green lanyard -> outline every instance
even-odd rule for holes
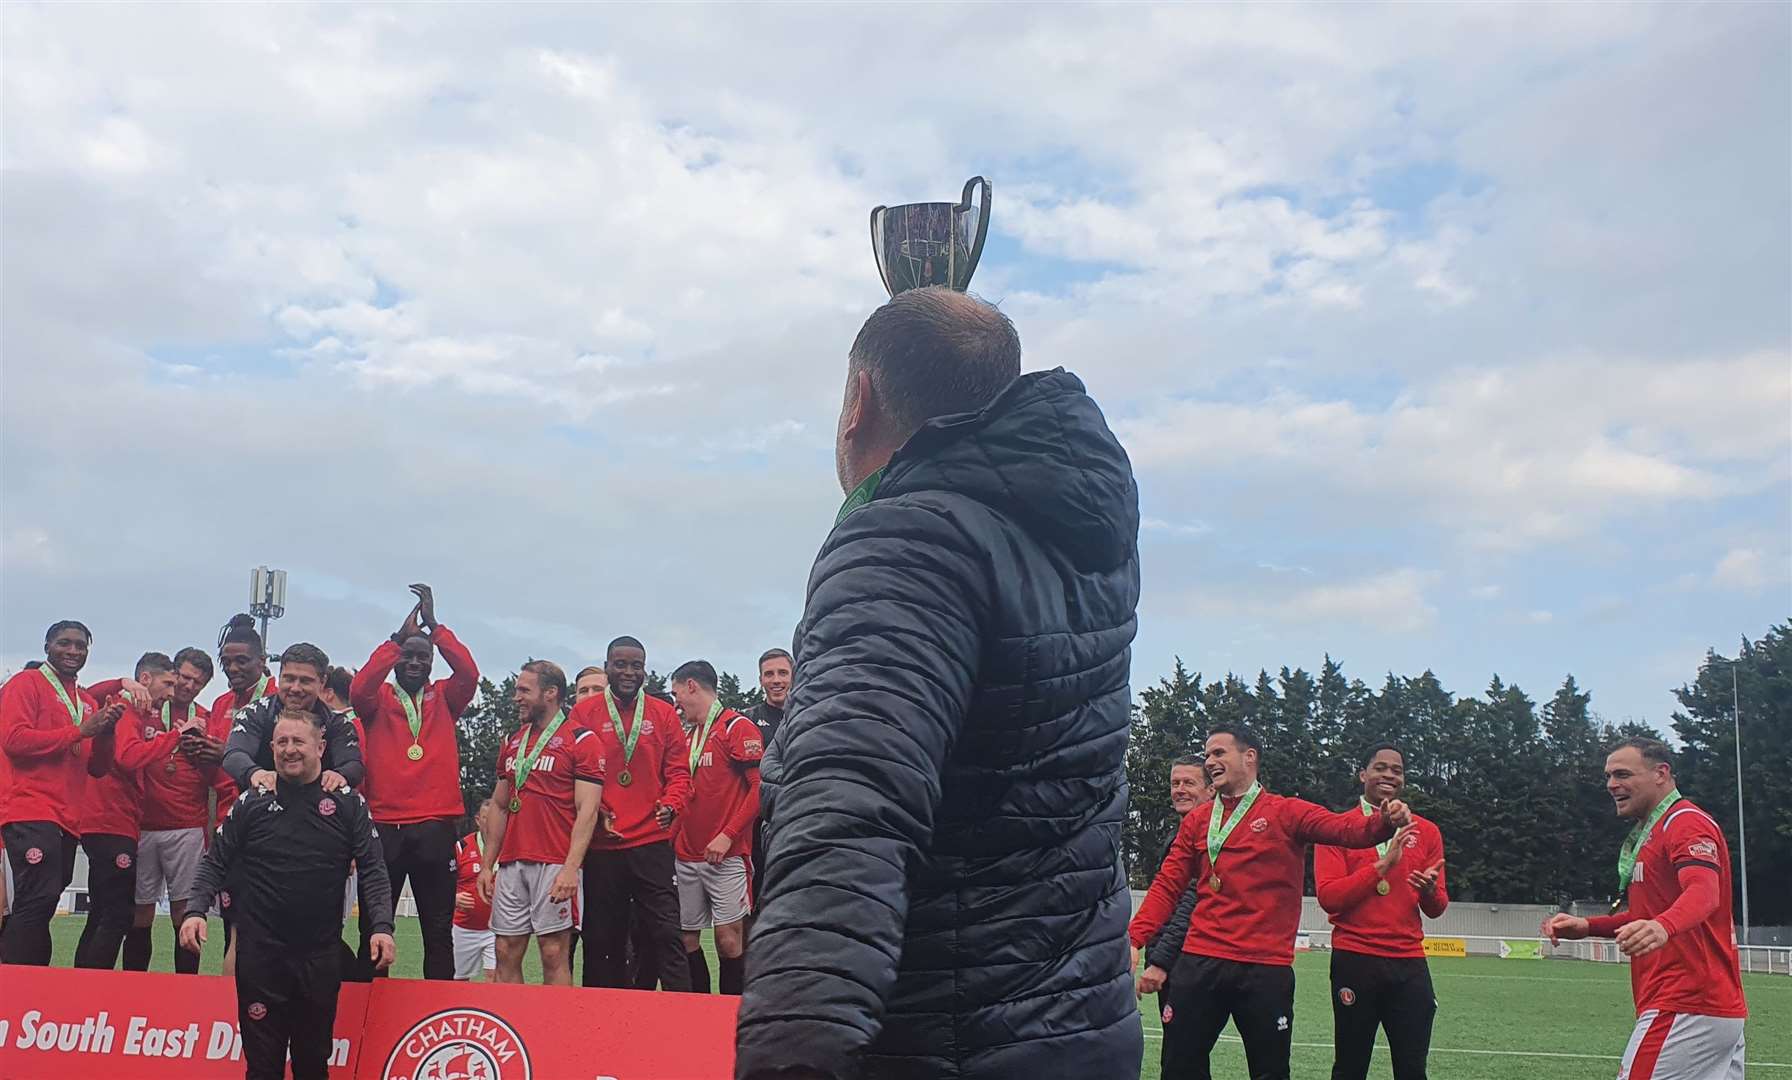
[[[249,700],[245,705],[251,704],[265,697],[272,678],[269,674],[264,674],[256,686]]]
[[[160,718],[165,732],[171,730],[172,726],[171,702],[165,702],[161,705],[160,712]],[[188,719],[192,717],[195,706],[190,704],[188,707]]]
[[[1362,812],[1365,817],[1373,817],[1378,810],[1366,798],[1359,797]],[[1378,856],[1385,857],[1394,839],[1390,836],[1388,840],[1378,843],[1376,849]]]
[[[519,751],[515,764],[515,787],[519,796],[538,759],[552,737],[569,715],[565,710],[561,710],[544,728],[532,751],[529,746],[529,730],[527,726],[522,729]],[[513,797],[512,808],[515,813],[516,801]]]
[[[1620,900],[1625,895],[1632,880],[1640,849],[1649,834],[1673,804],[1682,800],[1677,788],[1671,790],[1655,808],[1645,822],[1633,829],[1621,846],[1618,859],[1618,873],[1620,882],[1619,895]]]
[[[1229,816],[1225,818],[1222,826],[1223,802],[1217,794],[1213,800],[1208,830],[1207,843],[1211,873],[1209,883],[1216,893],[1221,888],[1221,880],[1217,870],[1217,859],[1227,838],[1248,812],[1261,792],[1261,784],[1255,780]]]
[[[72,701],[69,695],[59,679],[52,674],[48,665],[44,665],[37,669],[52,686],[74,725],[78,727],[82,724],[83,707],[76,701]]]
[[[632,783],[632,776],[628,767],[632,760],[632,755],[638,743],[643,724],[645,692],[644,688],[637,690],[631,729],[625,730],[611,690],[606,686],[603,692],[604,698],[613,728],[621,745],[624,766],[617,777],[619,784],[626,787]]]
[[[394,681],[393,687],[395,694],[404,710],[408,727],[412,736],[413,745],[419,742],[422,723],[422,716],[419,700],[415,699]]]
[[[711,704],[708,715],[701,728],[699,736],[691,745],[689,765],[692,773],[696,771],[704,746],[716,720],[725,707],[719,700]]]
[[[836,526],[854,511],[871,502],[886,470],[881,468],[872,473],[849,494],[837,515]]]

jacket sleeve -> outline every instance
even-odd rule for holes
[[[259,701],[228,717],[228,736],[220,765],[222,771],[242,790],[250,790],[249,778],[259,767],[257,757],[269,740],[264,718],[266,712]]]
[[[438,682],[438,688],[449,711],[457,719],[473,700],[478,691],[479,671],[471,653],[447,627],[438,624],[430,637],[451,670],[451,676]]]
[[[1391,837],[1395,831],[1380,812],[1366,817],[1357,809],[1334,813],[1316,804],[1301,799],[1287,798],[1282,800],[1282,811],[1285,830],[1299,842],[1305,844],[1328,844],[1340,847],[1356,849],[1371,847]]]
[[[658,726],[663,733],[661,766],[662,784],[660,804],[682,814],[688,807],[693,785],[689,764],[689,742],[682,725],[675,720]]]
[[[1447,888],[1447,865],[1439,868],[1436,888],[1429,894],[1419,893],[1421,911],[1426,917],[1434,919],[1441,917],[1450,903]],[[1435,840],[1431,848],[1423,869],[1444,861],[1445,856],[1441,831],[1433,829]]]
[[[160,740],[145,739],[142,732],[146,723],[154,722],[143,714],[131,709],[113,728],[106,738],[114,745],[112,751],[116,768],[127,773],[140,771],[168,753],[168,748],[159,744]]]
[[[376,647],[365,665],[360,668],[350,682],[350,706],[370,723],[378,718],[385,681],[400,658],[401,650],[398,644],[389,640]]]
[[[364,799],[352,792],[345,797],[338,792],[338,802],[353,800],[354,811],[350,816],[351,840],[357,877],[357,889],[361,906],[365,912],[364,921],[370,933],[392,934],[394,930],[391,886],[379,840]]]
[[[1170,919],[1152,942],[1147,952],[1147,963],[1169,973],[1184,950],[1192,917],[1198,901],[1198,887],[1191,885],[1185,889]]]
[[[34,679],[41,683],[43,677],[28,669],[15,676],[7,685],[7,692],[0,696],[0,743],[7,755],[16,758],[52,756],[60,753],[81,740],[80,729],[71,722],[58,723],[47,729],[37,727],[35,722],[40,690],[20,680]],[[68,720],[59,703],[57,707],[62,720]],[[50,693],[46,686],[41,692]]]
[[[1211,804],[1205,803],[1184,816],[1169,850],[1140,907],[1129,925],[1128,936],[1133,947],[1144,948],[1167,923],[1184,891],[1198,887],[1196,880],[1200,862],[1205,853],[1202,849],[1204,824],[1198,829],[1195,822],[1205,823],[1208,817],[1204,812]]]
[[[326,744],[323,764],[325,768],[337,772],[351,788],[359,789],[364,783],[366,775],[359,739],[354,723],[345,717],[332,714],[326,725]]]
[[[779,735],[778,784],[764,878],[765,903],[752,934],[753,959],[738,1012],[736,1076],[777,1076],[781,1069],[806,1068],[828,1077],[856,1076],[858,1056],[879,1032],[902,948],[908,911],[906,875],[931,837],[945,769],[972,697],[993,590],[985,553],[942,510],[896,499],[867,504],[836,527],[815,566],[805,615],[796,693]]]
[[[199,865],[187,898],[187,917],[204,916],[210,909],[219,892],[225,885],[242,845],[242,831],[247,815],[236,812],[240,802],[229,807]]]
[[[722,832],[734,840],[738,840],[751,829],[759,811],[761,782],[759,760],[762,754],[762,740],[756,724],[749,723],[750,732],[735,731],[732,724],[725,739],[736,767],[742,770],[748,787],[747,792],[732,816],[722,825]]]
[[[1353,873],[1348,868],[1348,862],[1343,849],[1330,845],[1319,845],[1314,848],[1314,872],[1316,897],[1320,905],[1328,914],[1338,915],[1350,910],[1368,898],[1374,891],[1378,877],[1375,862],[1368,862]]]

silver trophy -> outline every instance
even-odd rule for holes
[[[875,207],[869,215],[873,252],[884,285],[892,296],[909,289],[940,285],[961,291],[967,288],[983,250],[989,223],[991,184],[980,175],[965,182],[961,202],[916,203]],[[980,192],[980,198],[974,203],[972,194]]]

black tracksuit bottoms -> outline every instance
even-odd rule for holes
[[[1331,956],[1332,1007],[1334,1014],[1335,1046],[1332,1080],[1363,1080],[1367,1077],[1378,1026],[1387,1033],[1394,1080],[1425,1080],[1428,1051],[1437,1005],[1425,958],[1386,958],[1336,949]]]
[[[307,950],[279,943],[258,941],[250,933],[238,933],[236,976],[239,1029],[241,1033],[246,1080],[283,1080],[290,1051],[292,1080],[327,1080],[341,972],[342,946],[335,941]]]

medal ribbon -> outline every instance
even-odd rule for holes
[[[568,716],[566,710],[561,710],[542,731],[533,749],[529,748],[529,728],[525,727],[522,732],[518,755],[515,764],[515,789],[519,796],[544,748]]]
[[[867,504],[872,500],[886,470],[878,469],[865,479],[848,496],[838,512],[835,524],[836,526],[854,511]]]
[[[1225,841],[1236,827],[1244,818],[1262,790],[1260,782],[1254,781],[1222,826],[1223,804],[1221,798],[1216,795],[1213,801],[1207,837],[1207,848],[1211,869],[1217,876],[1217,859]]]
[[[1621,846],[1618,859],[1619,891],[1619,901],[1625,896],[1632,879],[1640,848],[1649,834],[1671,806],[1682,799],[1676,787],[1668,793],[1650,814],[1646,821],[1633,829]]]
[[[607,685],[603,692],[605,703],[614,729],[621,746],[625,771],[630,762],[641,733],[644,710],[645,688],[637,691],[631,729],[625,732],[623,724],[613,695]]]
[[[272,679],[271,675],[264,674],[254,689],[249,700],[245,705],[253,703],[260,700],[266,696]]]
[[[71,699],[62,683],[51,671],[47,664],[37,669],[54,689],[63,706],[71,718],[72,723],[79,728],[82,722],[82,711],[81,706]]]
[[[404,709],[407,725],[412,735],[413,744],[419,743],[422,718],[419,700],[415,699],[394,681],[393,687],[396,696]]]
[[[699,736],[691,745],[689,765],[692,773],[696,771],[704,746],[716,720],[725,707],[719,700],[711,704],[708,715],[701,728]]]
[[[1360,804],[1362,812],[1365,817],[1373,817],[1378,810],[1367,799],[1360,797]],[[1377,855],[1385,857],[1393,841],[1391,835],[1389,840],[1376,844]]]

